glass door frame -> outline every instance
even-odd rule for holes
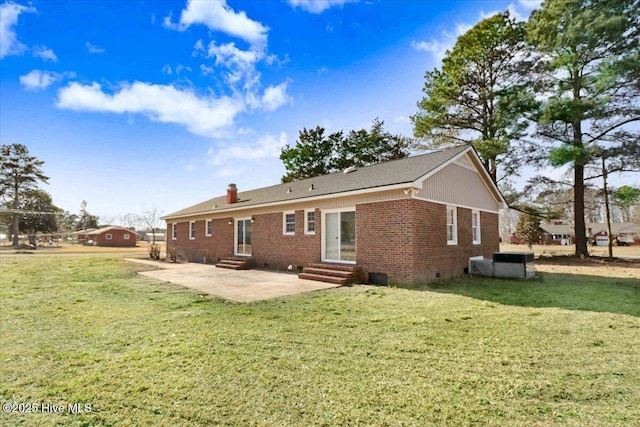
[[[358,260],[350,260],[332,259],[326,257],[327,249],[326,240],[327,222],[326,218],[327,214],[332,214],[346,212],[353,212],[355,217],[356,210],[354,206],[353,208],[347,208],[324,210],[322,212],[321,235],[321,258],[322,262],[340,263],[349,264],[356,264]],[[338,220],[338,235],[341,236],[341,221],[339,215]],[[340,258],[340,242],[338,245],[338,258]],[[354,218],[354,235],[357,228]],[[357,243],[356,245],[356,256],[357,254]]]
[[[240,222],[244,222],[249,221],[251,224],[251,217],[245,218],[234,218],[234,255],[239,256],[251,257],[252,255],[251,253],[245,254],[247,253],[239,253],[238,246],[239,246],[238,237],[238,226]],[[251,229],[251,244],[250,249],[252,252],[253,231]],[[246,238],[246,224],[243,230],[244,237]],[[244,240],[243,243],[244,246]]]

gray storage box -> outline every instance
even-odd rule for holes
[[[494,275],[495,277],[518,278],[530,278],[535,276],[534,253],[530,252],[495,252],[493,255],[493,263]]]

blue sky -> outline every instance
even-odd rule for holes
[[[78,213],[82,199],[87,201],[87,211],[113,223],[120,216],[156,207],[165,214],[224,193],[228,183],[235,182],[240,191],[278,183],[285,170],[278,156],[284,144],[295,144],[299,129],[320,125],[331,131],[367,128],[377,116],[393,134],[413,135],[409,117],[416,112],[426,71],[438,67],[446,49],[452,47],[456,38],[482,18],[507,9],[523,20],[540,1],[532,0],[492,1],[347,0],[199,1],[57,1],[6,2],[1,4],[0,41],[0,143],[24,143],[32,154],[45,161],[44,170],[51,180],[43,188],[51,194],[56,206]]]

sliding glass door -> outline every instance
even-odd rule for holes
[[[236,221],[236,236],[235,255],[251,256],[252,229],[251,219],[240,219]]]
[[[323,261],[356,262],[355,241],[355,211],[344,211],[342,212],[330,212],[325,214],[324,221],[324,248]]]

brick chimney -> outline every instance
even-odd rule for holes
[[[236,184],[232,183],[230,183],[227,188],[227,201],[226,199],[227,204],[232,204],[237,202],[237,189]]]

